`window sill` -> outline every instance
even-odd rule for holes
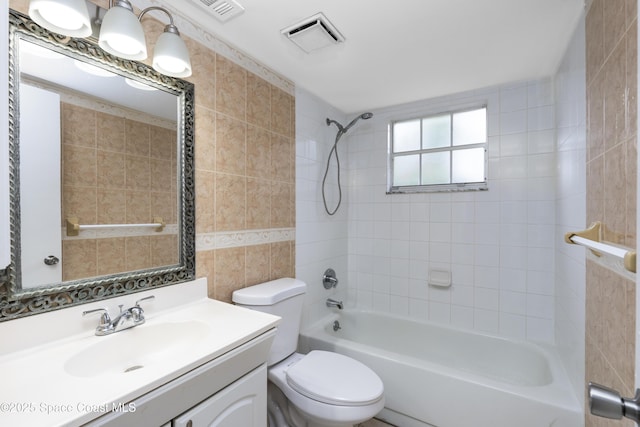
[[[479,191],[488,191],[488,186],[486,182],[480,183],[450,184],[429,185],[409,186],[400,186],[388,188],[386,194],[390,195],[393,194],[402,194],[425,193],[452,192]]]

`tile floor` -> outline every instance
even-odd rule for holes
[[[378,420],[374,418],[374,419],[369,420],[355,426],[356,427],[394,427],[393,425],[385,423],[385,422]]]

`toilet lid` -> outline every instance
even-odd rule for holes
[[[307,397],[324,403],[347,406],[360,406],[374,403],[380,399],[384,390],[382,382],[374,372],[362,363],[341,354],[323,351],[311,351],[298,362],[288,369],[286,374],[287,382],[295,391]]]

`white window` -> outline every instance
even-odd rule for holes
[[[414,119],[394,121],[390,125],[389,140],[388,193],[470,190],[487,190],[486,172],[487,166],[487,120],[486,107],[479,108],[438,114]]]

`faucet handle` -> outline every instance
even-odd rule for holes
[[[134,307],[131,308],[131,312],[133,316],[133,319],[136,324],[141,324],[145,322],[144,311],[140,305],[138,304],[141,302],[146,300],[150,300],[155,298],[155,296],[151,295],[152,296],[145,297],[139,300],[135,303]]]
[[[140,307],[139,304],[141,302],[146,300],[150,300],[155,298],[155,296],[153,295],[152,295],[142,298],[141,299],[136,301],[135,306]]]
[[[102,312],[100,319],[99,325],[97,326],[96,331],[97,332],[105,331],[112,328],[111,319],[108,310],[105,308],[98,308],[90,310],[84,311],[83,310],[82,315],[84,316],[95,313]]]

